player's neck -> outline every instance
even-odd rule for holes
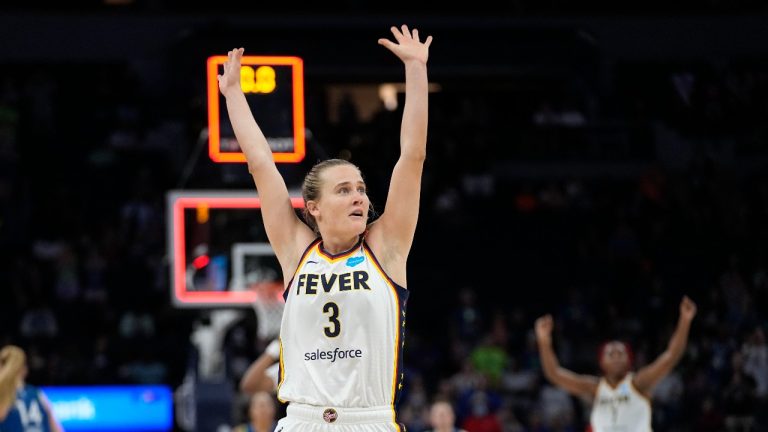
[[[626,377],[626,373],[622,375],[612,375],[614,376],[605,375],[604,377],[606,381],[611,387],[615,387],[616,386]]]
[[[359,235],[355,235],[351,237],[345,236],[336,236],[328,235],[326,236],[322,236],[322,247],[325,252],[335,255],[348,251],[356,245],[359,239]]]

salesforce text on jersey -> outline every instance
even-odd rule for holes
[[[358,358],[362,358],[362,350],[358,349],[339,349],[338,347],[333,350],[323,351],[317,349],[313,352],[305,352],[304,357],[305,361],[329,360],[333,364],[337,359]]]

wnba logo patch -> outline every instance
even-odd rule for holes
[[[332,423],[336,421],[338,417],[338,414],[335,409],[331,408],[327,408],[323,413],[323,420],[329,423]]]

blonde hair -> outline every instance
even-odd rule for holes
[[[341,159],[329,159],[315,164],[305,176],[302,186],[302,195],[305,205],[302,212],[305,220],[315,233],[319,235],[319,229],[316,220],[310,213],[306,205],[308,201],[315,201],[319,199],[322,185],[322,181],[320,177],[323,171],[329,168],[337,166],[346,165],[354,167],[359,170],[357,166],[347,160]]]
[[[19,380],[26,367],[26,353],[20,348],[13,345],[4,346],[0,353],[0,413],[4,412],[12,406],[16,397],[16,393]]]

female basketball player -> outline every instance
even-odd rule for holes
[[[27,371],[26,362],[26,355],[22,349],[13,345],[9,345],[0,350],[0,431],[7,432],[58,432],[62,430],[51,410],[49,402],[41,390],[34,386],[24,383]]]
[[[275,166],[269,145],[253,117],[240,86],[240,66],[243,48],[230,51],[219,83],[236,137],[245,155],[261,200],[261,209],[266,231],[284,274],[286,303],[281,325],[281,347],[278,398],[289,403],[286,417],[279,422],[278,431],[326,431],[333,422],[333,431],[401,431],[401,427],[396,421],[396,406],[402,385],[401,354],[405,322],[406,280],[406,263],[417,223],[422,172],[426,153],[428,98],[427,62],[431,37],[421,42],[417,29],[391,27],[394,40],[380,38],[378,43],[393,52],[404,64],[406,97],[400,135],[400,156],[393,169],[387,201],[383,213],[373,224],[368,224],[370,202],[362,175],[356,166],[344,160],[329,160],[316,164],[306,176],[302,189],[307,225],[298,217],[291,205],[286,185]]]
[[[672,371],[683,355],[687,342],[690,326],[697,309],[693,301],[685,295],[680,304],[680,311],[678,323],[665,351],[653,362],[634,373],[630,372],[632,359],[629,347],[621,341],[611,341],[604,344],[599,351],[599,364],[604,376],[600,378],[593,376],[577,374],[561,367],[553,350],[551,336],[554,323],[550,315],[540,317],[535,324],[535,329],[543,371],[549,381],[572,394],[593,401],[590,422],[592,432],[617,431],[640,431],[647,432],[651,430],[651,410],[650,399],[653,389],[659,381]]]

